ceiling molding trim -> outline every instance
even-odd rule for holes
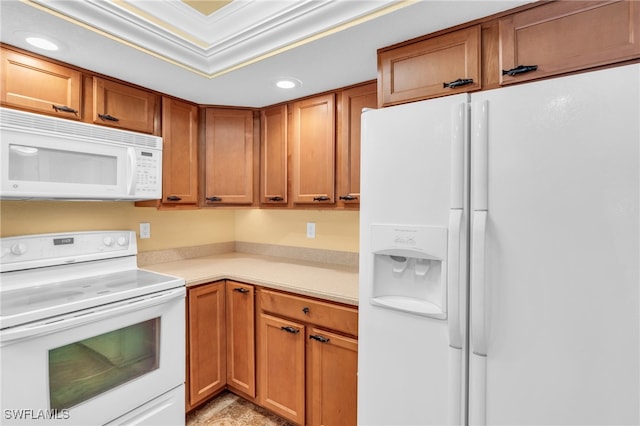
[[[202,47],[207,42],[201,38],[197,39],[165,21],[151,16],[149,12],[136,7],[132,7],[123,0],[87,0],[81,1],[53,0],[21,0],[22,2],[89,30],[206,78],[212,79],[362,23],[390,13],[415,3],[420,0],[386,0],[376,2],[372,9],[371,2],[348,1],[344,2],[322,2],[304,1],[288,3],[288,8],[278,10],[272,9],[270,17],[264,18],[265,9],[261,9],[262,20],[221,41],[220,46]],[[230,17],[243,11],[246,2],[232,2],[219,12],[220,16]],[[185,3],[181,10],[192,10],[194,15],[204,17]],[[272,4],[277,2],[256,2],[264,4]],[[241,5],[234,9],[233,4]],[[146,2],[159,4],[165,2]]]

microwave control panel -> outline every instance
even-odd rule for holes
[[[135,191],[135,196],[142,196],[150,198],[162,198],[162,151],[140,148],[136,148],[137,173]]]

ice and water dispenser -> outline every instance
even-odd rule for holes
[[[447,288],[446,284],[447,228],[443,227],[386,225],[387,224],[372,224],[371,245],[374,256],[374,265],[372,291],[370,302],[374,305],[438,319],[445,319],[447,315]]]

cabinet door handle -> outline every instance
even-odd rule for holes
[[[309,338],[320,342],[323,343],[327,343],[331,340],[330,339],[320,335],[310,335]]]
[[[473,83],[473,79],[457,79],[457,80],[447,83],[443,83],[443,88],[450,88],[454,89],[455,88]]]
[[[316,201],[326,201],[330,200],[330,197],[326,196],[320,196],[312,198],[314,199],[312,200]]]
[[[281,330],[294,334],[298,334],[300,330],[294,327],[290,326],[283,326],[282,325]]]
[[[340,196],[339,199],[342,200],[349,201],[358,200],[358,198],[357,196],[347,195],[345,196]]]
[[[215,196],[210,197],[204,198],[207,200],[205,201],[214,202],[218,202],[222,201],[222,198]]]
[[[104,121],[119,122],[119,119],[108,114],[98,114],[98,117],[102,120]]]
[[[63,105],[58,105],[52,104],[52,108],[57,112],[61,112],[72,113],[77,116],[78,115],[78,111],[70,107]]]
[[[178,196],[170,195],[172,196],[168,196],[167,199],[169,201],[180,201],[182,198]]]
[[[538,69],[538,65],[520,65],[516,67],[509,70],[502,70],[502,75],[516,76],[517,75],[528,72],[535,71]]]
[[[279,196],[276,196],[268,198],[269,201],[272,201],[277,202],[285,200],[284,199],[284,198]]]
[[[251,291],[245,288],[234,288],[233,291],[238,292],[244,294],[246,294],[250,292]]]

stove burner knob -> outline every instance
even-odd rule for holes
[[[103,240],[104,245],[108,247],[112,246],[114,243],[114,239],[111,237],[105,237]]]
[[[26,244],[22,243],[17,243],[11,246],[11,252],[16,255],[21,255],[27,252],[27,248]]]
[[[119,237],[117,241],[117,243],[119,246],[123,246],[127,245],[128,241],[127,238],[123,237]]]

